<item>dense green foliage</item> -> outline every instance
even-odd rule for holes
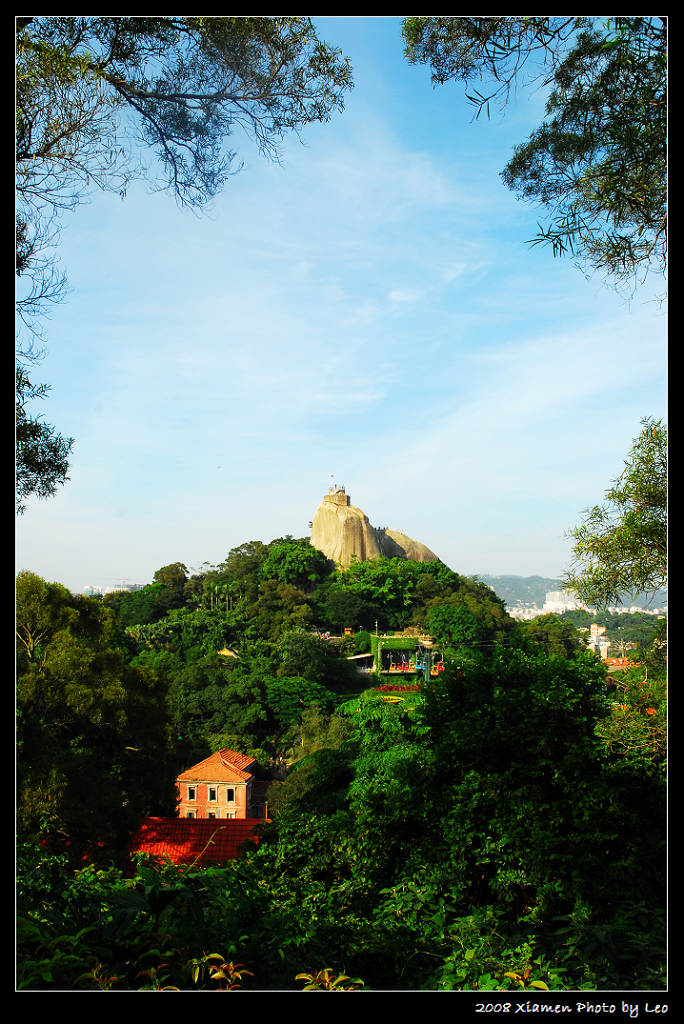
[[[606,492],[604,503],[586,510],[583,522],[572,531],[574,568],[563,580],[566,586],[578,594],[584,604],[604,606],[614,603],[625,593],[655,592],[667,585],[668,553],[667,542],[668,470],[668,446],[667,429],[661,420],[646,417],[642,422],[642,430],[633,443],[622,473]]]
[[[168,814],[173,808],[170,736],[163,679],[157,674],[134,666],[116,642],[116,630],[111,613],[96,599],[73,596],[59,584],[48,584],[32,573],[20,573],[17,582],[18,689],[17,695],[19,764],[18,824],[21,834],[32,834],[46,820],[80,852],[97,842],[106,842],[111,849],[120,846],[141,815],[163,807]]]
[[[610,657],[628,657],[632,660],[641,661],[651,646],[658,631],[665,628],[666,618],[654,618],[653,614],[641,612],[620,613],[616,612],[575,610],[562,613],[558,618],[567,625],[586,632],[593,622],[606,629],[605,637],[610,643]],[[539,617],[531,623],[539,622]]]
[[[234,548],[223,563],[190,577],[180,562],[159,569],[151,586],[137,593],[85,599],[27,573],[17,579],[19,720],[18,986],[23,989],[375,989],[656,989],[664,987],[665,691],[662,636],[642,645],[650,663],[610,677],[570,621],[552,616],[528,625],[513,622],[492,590],[437,563],[409,563],[394,559],[336,569],[313,553],[308,541],[286,538]],[[222,868],[160,867],[141,859],[130,865],[124,839],[137,815],[172,813],[169,790],[177,772],[224,745],[253,754],[269,784],[270,817],[258,846]],[[445,656],[446,670],[426,680],[362,676],[346,657],[369,647],[370,631],[325,639],[334,624],[325,614],[348,598],[358,617],[342,624],[402,628],[404,635],[430,628]]]
[[[15,395],[16,411],[15,430],[16,446],[15,505],[17,514],[24,514],[26,499],[33,494],[40,498],[50,497],[68,479],[69,457],[73,444],[73,439],[60,436],[52,426],[43,422],[40,416],[29,414],[27,407],[30,401],[45,398],[50,386],[32,384],[24,368],[17,364]]]

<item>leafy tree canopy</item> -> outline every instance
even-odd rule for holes
[[[51,497],[68,478],[69,460],[73,445],[73,439],[63,437],[50,425],[43,422],[39,416],[29,414],[27,407],[28,401],[45,398],[50,386],[32,384],[23,368],[16,366],[16,465],[15,488],[17,514],[24,514],[26,500],[31,494],[41,498]]]
[[[280,676],[266,680],[265,684],[266,702],[278,722],[288,726],[301,721],[303,710],[315,704],[322,711],[329,711],[335,695],[319,682],[315,682],[301,676]]]
[[[185,660],[190,661],[204,655],[218,652],[226,646],[228,630],[225,620],[220,616],[202,608],[177,608],[171,610],[167,615],[153,623],[129,625],[126,629],[126,633],[137,645],[155,650],[171,650],[182,656]]]
[[[153,623],[161,619],[173,608],[179,608],[182,604],[182,595],[176,590],[165,586],[161,583],[152,583],[138,591],[115,591],[104,595],[103,602],[106,607],[110,607],[115,611],[119,625],[124,628],[133,625]]]
[[[52,845],[92,836],[107,815],[107,851],[113,850],[112,835],[141,813],[173,813],[150,788],[151,779],[171,782],[178,770],[227,745],[291,769],[268,789],[272,817],[257,847],[224,868],[139,868],[119,880],[112,868],[67,873],[37,844],[22,844],[19,875],[22,986],[39,988],[49,973],[51,988],[136,988],[189,983],[181,966],[195,951],[225,949],[247,965],[259,987],[286,990],[296,975],[320,962],[359,976],[375,989],[661,988],[664,976],[665,790],[663,783],[666,713],[664,675],[641,666],[616,678],[607,692],[605,667],[592,653],[575,649],[567,623],[548,619],[544,639],[501,626],[485,587],[458,576],[450,589],[424,591],[435,622],[458,645],[486,636],[488,657],[451,659],[443,673],[425,683],[419,704],[390,704],[371,688],[332,711],[340,696],[333,687],[289,670],[311,640],[317,654],[333,650],[305,630],[275,628],[272,639],[259,635],[259,627],[273,628],[285,593],[302,594],[289,584],[257,579],[253,596],[239,600],[254,627],[254,640],[242,635],[238,659],[181,656],[197,629],[228,622],[226,609],[190,606],[165,617],[183,625],[177,651],[145,648],[129,663],[111,641],[117,634],[114,605],[73,595],[26,572],[18,577],[20,796],[21,838],[37,832],[47,815],[52,825],[38,834]],[[173,756],[163,758],[168,716],[173,726]],[[271,606],[260,621],[259,602]]]
[[[431,633],[439,642],[448,643],[452,645],[467,644],[476,644],[482,637],[482,632],[476,616],[464,604],[456,605],[441,604],[436,606],[431,609],[428,620],[428,627]]]
[[[667,430],[661,421],[648,418],[642,421],[642,430],[634,442],[622,473],[605,495],[605,502],[587,510],[583,522],[569,533],[573,540],[574,568],[564,576],[564,585],[575,592],[585,604],[602,606],[621,603],[622,595],[654,592],[667,584]]]
[[[187,568],[183,563],[175,562],[156,570],[153,576],[153,582],[162,584],[175,589],[182,590],[188,578],[188,572]]]
[[[228,664],[217,653],[211,653],[178,669],[171,678],[169,701],[175,727],[185,743],[192,746],[191,758],[198,761],[213,751],[207,749],[208,737],[213,734],[230,734],[240,749],[258,747],[265,733],[266,709],[262,678]]]
[[[318,549],[312,546],[307,538],[295,539],[289,536],[272,541],[268,546],[268,554],[261,568],[263,577],[294,585],[306,590],[310,589],[323,579],[331,571],[332,567],[325,555]]]
[[[286,676],[299,675],[313,682],[327,684],[339,684],[345,681],[349,673],[348,664],[331,643],[304,629],[299,627],[283,631],[278,643],[278,653],[280,661],[277,675]]]
[[[523,199],[541,203],[551,219],[532,242],[550,244],[555,255],[571,253],[581,265],[619,281],[653,268],[664,273],[666,264],[667,136],[667,26],[664,17],[464,17],[408,17],[404,21],[405,56],[412,62],[429,64],[435,84],[456,80],[486,83],[466,94],[478,114],[495,100],[506,102],[515,83],[537,81],[550,88],[546,105],[546,120],[520,145],[502,173],[503,182]]]
[[[652,886],[654,895],[663,884],[663,793],[646,783],[641,789],[626,778],[605,773],[603,744],[596,727],[608,721],[609,705],[605,685],[605,669],[589,651],[569,657],[532,647],[500,649],[491,660],[470,665],[463,674],[445,672],[428,691],[425,710],[436,767],[429,799],[434,802],[433,819],[454,829],[443,841],[455,851],[466,851],[489,890],[486,900],[524,900],[527,885],[543,886],[548,883],[571,904],[577,896],[590,901],[598,915],[612,915],[629,887]],[[647,884],[643,876],[643,861],[655,835],[660,849]],[[649,821],[653,836],[639,836],[638,816]]]
[[[338,51],[318,39],[309,17],[91,17],[59,16],[17,18],[16,108],[17,216],[17,273],[34,284],[18,306],[25,325],[34,330],[36,316],[43,313],[53,265],[47,254],[57,245],[59,212],[75,208],[95,187],[125,195],[127,184],[135,177],[146,177],[154,187],[170,189],[181,205],[204,206],[238,168],[236,152],[226,145],[237,130],[248,133],[263,154],[275,159],[283,136],[312,122],[327,120],[343,107],[345,92],[351,88],[351,70]],[[158,163],[158,172],[145,155],[152,152]]]
[[[169,189],[180,205],[202,209],[241,167],[233,141],[236,132],[244,133],[267,158],[277,159],[282,138],[314,122],[325,122],[344,107],[344,96],[352,86],[351,68],[339,51],[319,39],[309,17],[145,16],[32,16],[16,18],[16,232],[17,314],[21,338],[16,352],[20,367],[42,355],[34,343],[44,335],[43,322],[52,305],[63,300],[67,285],[57,260],[62,214],[77,207],[95,188],[124,195],[131,180],[142,179],[158,190]],[[20,472],[20,500],[30,492],[45,498],[65,481],[71,441],[22,416],[17,459]],[[26,388],[18,393],[19,415],[31,391]]]
[[[16,585],[18,745],[21,753],[18,793],[18,823],[21,834],[31,833],[39,821],[49,819],[78,845],[106,836],[110,842],[125,841],[126,829],[135,824],[136,815],[173,808],[167,771],[169,737],[165,689],[154,672],[132,667],[116,643],[112,612],[96,599],[74,596],[61,585],[47,583],[33,573],[20,573]]]
[[[217,571],[221,577],[229,579],[238,583],[238,593],[243,597],[247,592],[255,593],[258,587],[262,567],[268,555],[268,545],[260,541],[250,541],[242,544],[230,550],[224,562],[218,567]]]
[[[23,571],[17,577],[15,592],[16,607],[15,612],[19,659],[35,660],[39,655],[42,646],[61,625],[68,623],[70,594],[68,590],[60,584],[48,583],[34,573]]]
[[[47,203],[60,209],[74,204],[94,185],[119,192],[142,167],[135,167],[130,138],[153,150],[162,167],[161,186],[170,188],[182,205],[203,205],[224,185],[235,164],[236,153],[226,149],[226,141],[238,128],[248,133],[266,156],[277,157],[279,143],[287,132],[301,130],[307,123],[327,120],[343,107],[344,95],[351,87],[351,69],[339,52],[319,39],[309,18],[276,16],[264,17],[82,17],[20,17],[17,22],[17,158],[19,193],[34,210]]]
[[[586,645],[575,624],[571,619],[552,614],[545,614],[528,621],[520,622],[518,627],[521,635],[531,640],[534,644],[539,645],[550,655],[563,655],[567,657],[573,657],[585,649]],[[588,621],[593,621],[590,615]]]
[[[340,590],[346,593],[355,594],[367,601],[379,602],[398,609],[407,608],[411,603],[411,599],[416,587],[425,575],[431,576],[437,585],[456,586],[462,579],[441,563],[420,563],[396,557],[392,558],[381,557],[377,559],[352,562],[346,569],[338,569],[331,583],[331,590]]]

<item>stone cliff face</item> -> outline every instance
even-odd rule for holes
[[[385,532],[386,537],[392,541],[400,547],[405,554],[402,556],[410,560],[422,562],[427,561],[439,561],[438,556],[423,544],[410,538],[399,531],[387,529]]]
[[[438,557],[429,548],[398,531],[374,528],[362,510],[352,505],[342,486],[334,487],[325,495],[316,512],[312,524],[311,544],[336,563],[347,567],[354,557],[360,561],[376,559],[380,557],[400,557],[416,561],[439,561]]]

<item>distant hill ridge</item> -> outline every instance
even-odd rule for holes
[[[525,577],[514,575],[485,575],[477,574],[477,578],[491,588],[508,606],[513,606],[520,602],[525,605],[535,605],[541,608],[549,591],[563,590],[563,583],[561,579],[536,576]],[[627,607],[636,606],[645,609],[664,606],[667,602],[667,592],[663,590],[653,595],[640,595],[636,597],[626,597],[624,603]]]
[[[547,592],[563,589],[560,579],[537,576],[526,577],[514,575],[483,575],[478,574],[477,578],[493,589],[497,595],[509,605],[520,603],[543,606]]]

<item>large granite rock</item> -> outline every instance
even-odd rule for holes
[[[409,560],[421,562],[432,561],[438,561],[439,557],[425,545],[396,530],[386,529],[384,532],[387,539],[392,541],[403,551],[403,556]]]
[[[372,526],[363,511],[350,503],[350,498],[341,485],[330,488],[317,509],[312,522],[311,544],[320,550],[330,559],[343,566],[348,566],[354,557],[360,561],[376,559],[380,557],[399,557],[417,561],[439,561],[438,556],[424,545],[395,530],[379,529]]]

